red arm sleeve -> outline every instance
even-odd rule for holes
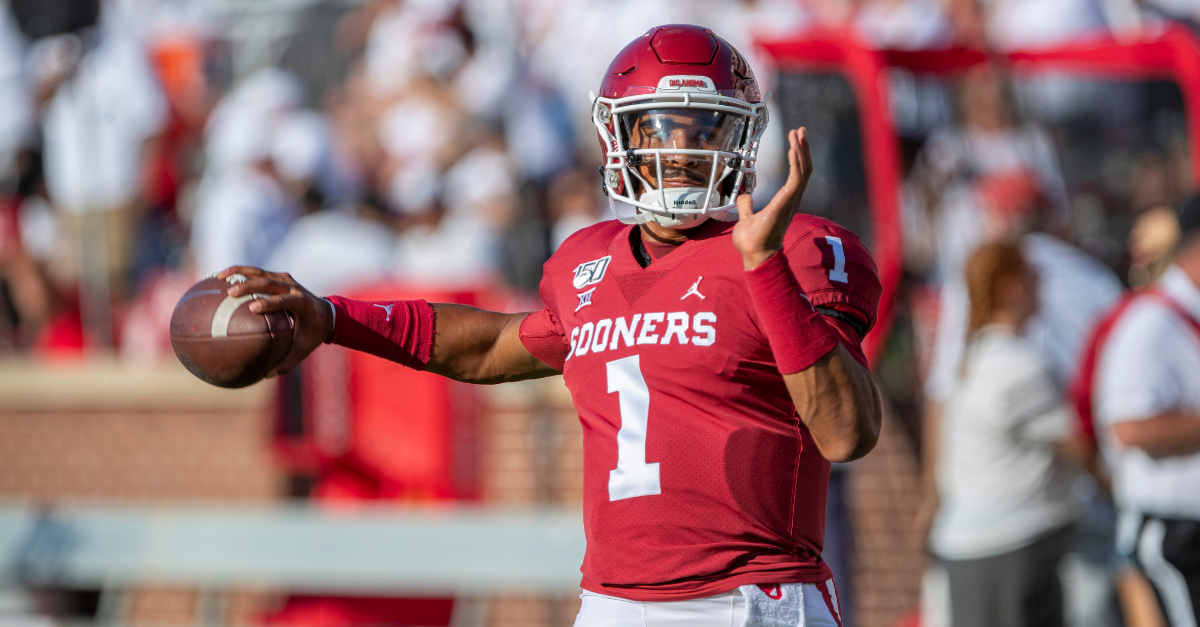
[[[757,311],[760,325],[769,342],[780,374],[788,375],[805,370],[835,348],[839,341],[838,336],[803,292],[784,254],[776,253],[758,266],[744,273],[752,303]]]
[[[329,342],[380,357],[417,370],[423,370],[431,357],[433,344],[435,315],[431,306],[424,300],[402,301],[360,301],[337,296],[330,296],[326,298],[334,308],[334,330]]]

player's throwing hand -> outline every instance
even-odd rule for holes
[[[812,170],[812,163],[806,129],[802,127],[788,132],[789,148],[788,154],[789,174],[787,180],[768,205],[756,214],[753,210],[753,200],[749,194],[742,194],[737,197],[739,221],[732,232],[733,244],[742,255],[745,269],[753,269],[781,250],[784,236],[798,208]]]
[[[314,295],[293,279],[290,274],[270,272],[251,266],[236,266],[221,271],[217,277],[223,280],[236,273],[245,276],[249,280],[232,285],[228,290],[229,296],[236,297],[252,294],[266,295],[255,300],[249,307],[255,313],[265,313],[271,311],[288,311],[294,320],[295,328],[291,350],[269,376],[288,373],[332,334],[333,314],[329,304],[324,300]]]

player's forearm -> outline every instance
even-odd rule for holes
[[[1174,412],[1170,412],[1145,420],[1118,422],[1112,426],[1114,436],[1125,447],[1140,449],[1155,460],[1171,457],[1189,455],[1200,451],[1200,417]]]
[[[880,395],[868,370],[857,361],[843,345],[839,345],[811,366],[799,372],[784,377],[797,411],[811,432],[822,455],[831,462],[844,462],[861,458],[873,449],[878,440],[882,418]]]
[[[519,340],[519,324],[528,314],[502,314],[454,304],[432,304],[435,315],[433,351],[425,370],[459,381],[481,384],[492,384],[550,376],[559,373],[529,353]]]
[[[460,381],[474,383],[498,383],[550,375],[557,373],[526,351],[518,335],[520,322],[526,314],[501,314],[453,304],[431,304],[422,300],[362,301],[333,296],[328,299],[336,314],[328,341],[386,359],[417,370],[425,370]]]

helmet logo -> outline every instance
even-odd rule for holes
[[[665,76],[659,81],[656,91],[679,91],[702,92],[717,92],[716,88],[711,78],[703,76],[685,75],[676,75],[674,76]]]
[[[742,57],[735,51],[731,51],[731,70],[739,79],[746,80],[750,80],[752,77],[751,72],[748,65]]]

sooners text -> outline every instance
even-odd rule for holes
[[[644,314],[636,314],[628,321],[623,317],[589,322],[572,329],[570,336],[570,351],[567,358],[617,349],[622,342],[627,346],[650,344],[668,345],[674,342],[681,345],[710,346],[715,343],[716,330],[713,324],[718,320],[714,312],[699,312],[693,315],[686,312],[653,312]]]

